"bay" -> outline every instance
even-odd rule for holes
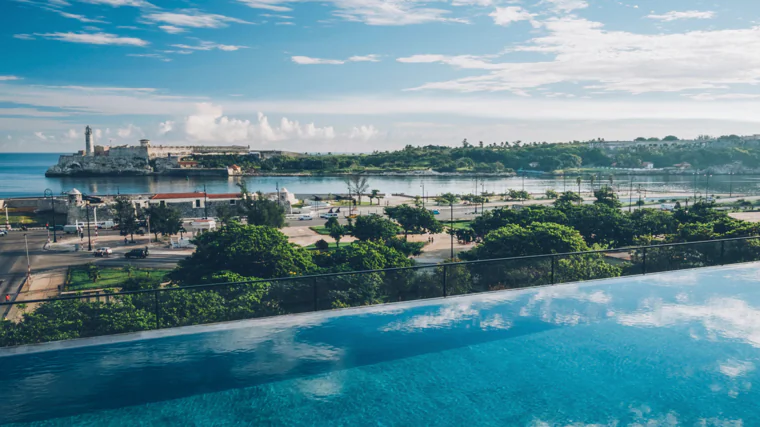
[[[59,154],[49,153],[0,153],[0,198],[36,196],[42,196],[46,188],[57,194],[76,188],[86,194],[142,194],[202,191],[205,184],[208,193],[225,193],[238,191],[237,184],[243,179],[251,191],[274,192],[278,186],[300,195],[338,193],[346,193],[346,187],[341,177],[276,177],[270,176],[235,178],[142,176],[138,177],[64,177],[48,178],[43,175],[48,167],[57,162]],[[524,189],[532,193],[544,193],[547,189],[577,191],[576,176],[560,177],[485,177],[476,179],[472,177],[446,176],[369,176],[370,189],[377,189],[382,193],[420,195],[424,184],[425,195],[432,196],[447,192],[465,194],[482,191],[500,193],[512,189]],[[622,175],[614,178],[613,185],[616,189],[626,190],[632,186],[646,190],[648,198],[656,198],[659,192],[683,192],[684,197],[695,192],[723,193],[760,194],[760,175],[718,176],[669,175],[628,176]],[[582,184],[583,191],[588,191],[589,181],[586,174]],[[607,184],[607,178],[603,175],[602,183]]]

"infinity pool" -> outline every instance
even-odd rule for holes
[[[464,426],[640,426],[645,425],[760,426],[760,263],[735,267],[697,270],[445,299],[276,318],[0,350],[0,424],[46,426]]]

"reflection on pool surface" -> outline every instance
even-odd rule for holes
[[[420,302],[240,322],[4,350],[0,350],[0,424],[50,426],[105,425],[114,426],[179,426],[316,425],[320,426],[525,425],[533,426],[642,425],[760,426],[760,264],[687,271]]]

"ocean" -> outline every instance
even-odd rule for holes
[[[274,192],[278,187],[300,195],[338,193],[347,193],[346,186],[341,177],[193,177],[142,176],[138,177],[66,177],[46,178],[44,174],[48,167],[58,162],[59,153],[0,153],[0,198],[42,196],[46,188],[52,190],[55,195],[75,188],[86,194],[141,194],[202,191],[205,184],[208,193],[222,193],[239,191],[237,185],[244,179],[250,191]],[[560,177],[495,177],[477,178],[468,177],[370,176],[369,181],[370,189],[378,189],[381,193],[421,195],[423,186],[426,195],[431,196],[447,192],[466,194],[482,191],[500,193],[510,189],[524,189],[534,193],[542,193],[548,189],[574,191],[578,189],[574,175],[564,179]],[[684,192],[684,196],[694,192],[704,193],[706,189],[711,193],[723,193],[760,194],[760,176],[714,176],[709,178],[702,176],[681,175],[677,176],[633,176],[633,186],[647,190],[649,198],[656,197],[657,192],[674,191]],[[614,187],[626,190],[631,186],[631,177],[621,176],[614,180]],[[582,185],[583,191],[588,191],[589,183],[585,178]]]

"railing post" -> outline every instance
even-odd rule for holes
[[[317,277],[314,277],[313,284],[312,283],[313,291],[313,295],[314,311],[319,311],[318,300],[318,292]]]
[[[447,276],[448,268],[447,264],[443,264],[443,281],[442,285],[443,295],[444,298],[447,297]]]
[[[551,284],[554,285],[555,283],[555,263],[556,255],[552,255],[551,258]]]
[[[720,252],[720,264],[721,266],[724,265],[724,261],[725,245],[725,241],[721,241]]]
[[[156,325],[156,329],[160,329],[159,305],[159,292],[157,288],[154,292],[155,305],[154,310],[155,308]]]
[[[646,259],[647,249],[645,246],[643,249],[642,269],[642,274],[646,274],[647,272],[646,263]]]

